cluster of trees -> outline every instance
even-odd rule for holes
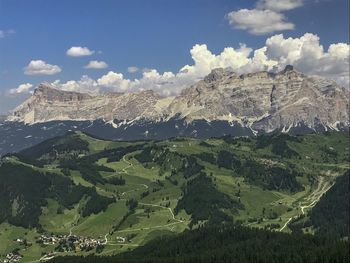
[[[243,205],[237,201],[233,200],[227,195],[217,190],[213,184],[212,179],[204,174],[205,173],[200,173],[199,175],[192,179],[188,181],[183,191],[184,192],[183,196],[179,201],[175,209],[175,214],[183,208],[187,213],[192,215],[191,226],[197,223],[202,220],[208,220],[210,224],[220,223],[224,221],[232,221],[232,218],[222,211],[224,209],[229,209],[232,213],[236,213],[238,209],[242,209]]]
[[[128,211],[117,224],[113,226],[113,231],[115,231],[119,229],[125,222],[129,216],[135,213],[135,209],[136,209],[138,205],[138,201],[136,199],[132,198],[133,199],[128,199],[126,202],[126,206],[128,207]]]
[[[223,136],[222,139],[223,139],[225,143],[233,145],[236,145],[240,143],[241,142],[246,143],[250,143],[252,141],[251,138],[247,137],[237,137],[230,135],[225,135],[227,136]]]
[[[179,153],[170,151],[167,147],[154,146],[150,146],[145,148],[141,153],[135,155],[135,158],[146,167],[150,167],[154,164],[157,164],[160,168],[159,174],[162,175],[167,172],[170,172],[171,175],[180,175],[186,178],[188,178],[202,171],[204,168],[203,166],[199,165],[195,157],[191,156],[183,155]]]
[[[60,160],[60,167],[63,169],[78,170],[83,178],[88,181],[95,185],[98,183],[103,184],[107,183],[111,183],[121,185],[125,184],[125,180],[122,178],[114,178],[110,180],[106,180],[100,175],[99,171],[111,172],[115,172],[115,170],[111,168],[96,163],[99,159],[103,158],[107,158],[107,162],[119,161],[125,154],[141,149],[144,146],[141,144],[131,145],[131,146],[115,148],[116,149],[108,149],[89,155],[84,156],[80,158],[74,155],[68,155]]]
[[[33,147],[24,150],[20,152],[20,155],[28,157],[32,159],[37,159],[44,155],[49,155],[53,157],[58,157],[55,155],[68,152],[88,152],[89,150],[88,146],[89,146],[88,142],[78,137],[80,136],[74,133],[73,131],[62,136],[47,140]],[[51,160],[46,160],[49,161]]]
[[[281,133],[277,133],[279,134],[271,135],[262,135],[257,137],[256,143],[256,147],[257,149],[261,148],[265,148],[271,146],[271,149],[272,153],[284,158],[289,158],[298,157],[299,155],[295,150],[291,149],[288,145],[288,141],[298,142],[302,142],[302,139],[299,137],[291,136],[287,134]]]
[[[73,204],[77,203],[85,195],[89,195],[91,189],[80,185],[75,185],[73,181],[68,177],[56,173],[40,172],[30,167],[20,164],[11,163],[5,162],[0,167],[0,222],[6,220],[10,223],[17,226],[22,226],[27,228],[34,227],[39,227],[39,217],[41,214],[41,207],[47,205],[46,198],[51,198],[57,201],[62,208],[71,208]],[[16,209],[14,213],[12,206],[16,202]]]
[[[203,161],[216,165],[217,164],[217,160],[216,156],[212,153],[204,152],[200,152],[202,153],[192,155],[198,158]]]
[[[84,217],[88,216],[92,214],[97,214],[102,211],[106,210],[109,204],[113,203],[115,201],[114,198],[111,198],[99,195],[96,191],[96,188],[90,188],[89,200],[87,202],[83,208],[81,212],[82,216]]]
[[[349,182],[350,176],[350,171],[348,171],[342,176],[337,178],[335,184],[320,200],[312,210],[310,216],[310,220],[313,226],[317,228],[317,234],[321,235],[325,235],[337,237],[350,237],[349,226],[350,218],[349,214],[350,208],[349,204],[350,202],[349,198],[350,188]]]
[[[123,157],[125,155],[131,152],[138,151],[136,150],[141,150],[144,146],[144,144],[134,144],[136,145],[132,145],[123,147],[119,147],[111,149],[106,149],[102,151],[86,156],[83,157],[82,160],[87,162],[94,163],[100,159],[103,158],[107,158],[107,162],[113,162],[120,161]]]
[[[81,175],[86,181],[90,182],[95,185],[98,183],[103,184],[105,184],[107,181],[101,176],[99,172],[101,171],[110,172],[115,172],[115,170],[111,168],[102,165],[96,164],[94,160],[90,159],[87,157],[80,158],[80,159],[73,156],[71,159],[68,155],[67,157],[61,160],[60,161],[60,166],[62,170],[62,171],[69,170],[75,170],[79,171]]]
[[[125,185],[125,181],[126,182],[124,178],[121,176],[117,177],[112,177],[107,180],[108,183],[116,185]]]
[[[8,163],[3,163],[0,167],[0,222],[7,220],[13,225],[25,227],[34,227],[39,225],[39,217],[41,213],[41,206],[46,205],[47,201],[44,199],[47,195],[47,189],[51,186],[49,178],[43,174],[35,171],[27,166]],[[16,209],[12,212],[12,205],[15,204]]]
[[[107,183],[106,182],[106,181],[101,175],[99,172],[98,166],[90,163],[80,163],[77,167],[77,169],[80,173],[83,179],[84,179],[89,182],[90,182],[95,185],[98,183],[103,184]]]
[[[241,161],[235,155],[230,152],[223,150],[222,150],[218,152],[217,160],[217,164],[220,168],[221,167],[239,172],[242,164],[241,165]]]
[[[29,156],[24,155],[19,153],[10,153],[12,154],[8,154],[4,156],[3,157],[3,158],[8,157],[13,157],[17,158],[20,162],[26,163],[37,167],[43,168],[45,164],[45,162],[41,160],[38,160]]]
[[[261,186],[266,189],[271,190],[288,190],[292,192],[296,192],[302,190],[303,186],[296,180],[296,176],[299,176],[299,173],[293,170],[288,167],[272,166],[267,166],[256,161],[252,159],[247,159],[243,164],[239,170],[238,173],[245,178],[245,180],[249,183]]]
[[[65,208],[70,209],[85,196],[89,199],[86,203],[81,212],[83,216],[87,216],[93,213],[98,213],[105,210],[115,199],[101,196],[97,193],[95,188],[91,188],[80,185],[76,185],[69,176],[70,172],[68,169],[64,169],[64,175],[50,172],[41,172],[31,167],[25,165],[7,162],[3,162],[0,167],[0,222],[7,221],[11,224],[28,228],[36,227],[41,228],[39,222],[39,218],[42,212],[42,207],[47,205],[47,199],[53,199],[57,201],[59,206],[58,213],[62,213]],[[85,167],[86,171],[90,173],[89,169]]]
[[[176,236],[164,235],[151,241],[145,245],[134,250],[120,255],[105,257],[92,256],[84,257],[61,257],[52,259],[50,262],[71,263],[89,262],[100,263],[188,263],[192,262],[203,263],[249,263],[253,262],[266,263],[278,263],[282,262],[287,263],[336,263],[349,262],[349,241],[331,240],[308,235],[288,234],[264,230],[241,227],[234,224],[218,224],[209,226],[201,227],[195,230],[188,231]]]
[[[129,211],[133,211],[137,208],[138,204],[138,201],[137,200],[132,198],[132,199],[127,200],[126,203],[127,206]]]
[[[323,161],[328,162],[338,163],[338,153],[335,149],[331,147],[326,145],[321,145],[323,146],[320,146],[321,157]]]
[[[214,154],[205,152],[194,155],[196,157],[202,160],[221,167],[234,171],[237,176],[243,176],[248,183],[257,185],[269,190],[289,190],[293,192],[299,191],[303,189],[300,183],[296,181],[296,176],[301,175],[295,170],[290,167],[270,166],[265,165],[250,158],[246,159],[225,150],[220,150],[216,157]]]

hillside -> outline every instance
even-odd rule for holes
[[[203,225],[219,225],[223,222],[234,222],[242,226],[290,233],[296,219],[300,220],[303,214],[312,217],[317,211],[317,205],[324,206],[322,199],[338,200],[327,196],[338,191],[340,176],[349,170],[349,134],[344,132],[332,132],[295,136],[277,133],[269,136],[264,135],[251,138],[237,138],[230,136],[201,140],[190,138],[177,138],[161,141],[111,141],[94,138],[82,133],[71,133],[48,140],[15,154],[8,154],[1,159],[0,174],[1,203],[0,208],[0,256],[16,250],[24,257],[24,262],[64,255],[88,255],[93,253],[102,256],[118,254],[142,246],[157,237],[177,235],[187,229],[195,229]],[[343,226],[331,230],[337,235],[337,231],[345,227],[346,219],[335,221]],[[313,229],[318,229],[319,223],[312,221]],[[343,218],[343,214],[339,213],[339,218]],[[10,241],[19,239],[23,241]]]
[[[155,239],[144,246],[118,256],[108,257],[93,256],[85,257],[62,257],[49,261],[53,263],[83,263],[160,263],[183,263],[187,262],[206,263],[249,263],[253,262],[268,263],[278,263],[282,262],[287,263],[299,262],[304,263],[312,263],[349,262],[349,241],[329,241],[316,237],[301,235],[294,235],[236,226],[232,224],[225,225],[208,226],[198,229],[184,232],[176,237],[169,236],[165,236]]]
[[[309,232],[314,231],[317,235],[335,238],[345,238],[349,237],[349,210],[350,212],[349,203],[349,194],[350,190],[349,185],[349,171],[344,174],[344,175],[337,177],[333,187],[323,195],[311,211],[309,215],[304,215],[289,225],[294,232],[306,231]]]

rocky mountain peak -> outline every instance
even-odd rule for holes
[[[47,91],[51,90],[55,88],[50,84],[46,82],[43,82],[42,84],[41,82],[35,90],[34,93],[41,92],[49,92]]]
[[[294,70],[294,66],[290,65],[286,65],[283,71],[281,72],[285,73],[289,71],[293,71]]]
[[[107,122],[115,120],[131,122],[144,119],[150,122],[165,121],[174,118],[182,118],[188,123],[198,120],[213,121],[224,121],[237,124],[254,131],[262,131],[269,132],[276,129],[288,130],[301,124],[311,129],[321,126],[337,129],[339,125],[349,126],[349,93],[334,82],[323,78],[305,75],[289,65],[279,73],[272,73],[263,71],[239,75],[226,69],[220,68],[215,69],[202,80],[182,91],[180,95],[174,98],[163,98],[152,90],[146,90],[134,93],[107,93],[99,95],[92,95],[56,89],[46,82],[38,86],[32,97],[15,109],[8,119],[14,121],[22,121],[29,123],[46,122],[52,120],[94,120],[101,119]]]
[[[208,83],[214,82],[218,81],[222,79],[226,76],[227,76],[227,71],[225,69],[221,68],[215,68],[217,69],[213,69],[204,79],[205,82]]]
[[[90,99],[93,97],[92,96],[88,94],[69,91],[66,91],[57,89],[48,83],[41,83],[35,90],[33,96],[36,100],[44,102],[52,102],[81,101],[86,99]]]

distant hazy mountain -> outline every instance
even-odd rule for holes
[[[12,111],[5,123],[0,125],[0,154],[20,149],[30,146],[47,138],[62,134],[69,130],[82,130],[102,138],[124,140],[147,139],[163,139],[176,136],[190,136],[203,138],[228,134],[240,136],[248,136],[259,133],[267,133],[277,130],[293,134],[317,131],[349,129],[349,92],[332,81],[318,76],[308,76],[294,70],[292,66],[287,66],[284,70],[278,73],[261,72],[239,75],[233,72],[219,68],[214,70],[202,80],[182,92],[179,96],[163,98],[152,91],[143,91],[135,93],[108,93],[95,95],[59,90],[45,83],[40,85],[29,99]]]

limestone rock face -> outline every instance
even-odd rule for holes
[[[268,132],[278,129],[288,132],[290,128],[302,125],[315,130],[319,126],[335,129],[342,127],[349,127],[349,91],[339,86],[333,81],[317,76],[308,76],[294,70],[292,66],[287,66],[284,70],[278,73],[270,73],[265,71],[240,75],[225,69],[220,68],[214,70],[202,80],[188,88],[184,89],[180,95],[174,98],[163,98],[151,91],[143,91],[136,93],[110,93],[95,95],[64,91],[55,89],[48,84],[41,84],[30,98],[14,110],[8,118],[9,121],[18,121],[31,124],[45,122],[53,120],[93,120],[102,119],[106,122],[124,121],[131,122],[142,120],[158,122],[165,122],[172,118],[181,118],[190,123],[196,120],[215,121],[225,121],[247,127],[254,131]]]
[[[174,100],[168,108],[172,114],[179,112],[188,120],[205,119],[209,121],[216,120],[226,120],[230,122],[237,122],[246,127],[267,132],[277,129],[287,130],[300,124],[305,125],[312,129],[320,125],[336,129],[338,125],[349,126],[349,91],[339,86],[334,82],[318,76],[307,76],[294,70],[292,66],[287,66],[284,70],[276,74],[265,72],[260,72],[240,75],[220,69],[215,70],[205,78],[193,86],[183,91],[181,95]]]
[[[49,85],[44,83],[39,85],[32,96],[26,101],[14,110],[12,114],[7,119],[11,121],[23,121],[30,124],[50,121],[55,120],[93,120],[102,119],[106,121],[111,121],[115,119],[120,120],[132,120],[143,116],[146,118],[150,117],[154,118],[162,114],[163,109],[158,105],[162,103],[162,98],[150,90],[136,93],[107,93],[100,95],[94,95],[58,90]]]

